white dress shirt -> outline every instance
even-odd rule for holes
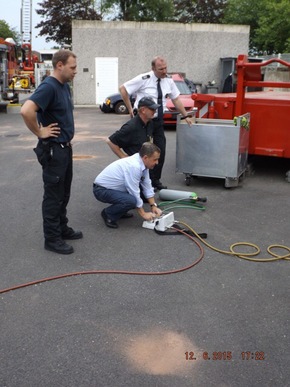
[[[105,168],[95,179],[94,183],[105,188],[125,192],[127,192],[135,197],[137,202],[137,208],[142,208],[143,204],[143,201],[140,196],[140,184],[145,198],[150,198],[154,196],[154,192],[149,175],[149,171],[145,166],[142,159],[138,153],[135,153],[134,155],[116,160]]]
[[[156,103],[158,98],[157,85],[157,81],[158,79],[155,75],[153,71],[139,75],[128,81],[124,83],[124,87],[125,87],[129,95],[136,95],[136,99],[134,104],[134,108],[138,108],[138,103],[141,98],[148,96],[152,97]],[[178,97],[180,93],[175,83],[171,77],[167,76],[166,78],[161,78],[160,84],[162,92],[163,111],[166,106],[166,98],[174,99]]]

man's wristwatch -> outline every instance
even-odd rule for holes
[[[150,204],[150,207],[158,207],[156,203],[152,203],[154,204]]]

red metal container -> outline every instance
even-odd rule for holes
[[[272,59],[268,61],[259,63],[247,63],[247,56],[239,55],[237,62],[237,93],[204,95],[202,94],[196,94],[191,97],[195,100],[195,105],[198,109],[197,117],[202,118],[232,119],[235,117],[246,113],[250,113],[250,121],[249,154],[281,157],[290,158],[290,92],[284,91],[273,91],[277,88],[290,88],[290,82],[266,82],[262,81],[261,67],[269,64],[273,62],[278,62],[290,68],[290,63],[277,59]],[[246,87],[268,87],[273,89],[269,91],[246,92]]]

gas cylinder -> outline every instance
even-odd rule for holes
[[[163,189],[159,191],[159,196],[161,200],[170,200],[175,201],[173,200],[191,199],[195,200],[198,198],[197,197],[196,193],[192,192],[182,191],[167,189]]]
[[[195,202],[198,201],[205,202],[208,200],[205,198],[201,198],[194,192],[183,191],[167,189],[163,189],[159,191],[159,198],[162,200],[174,201],[177,200],[191,200]]]

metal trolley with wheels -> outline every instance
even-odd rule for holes
[[[226,188],[236,187],[241,179],[245,176],[247,165],[249,140],[250,120],[250,114],[248,113],[231,120],[211,119],[193,117],[191,126],[179,115],[177,118],[176,132],[176,172],[185,174],[185,183],[189,186],[191,182],[191,178],[196,176],[216,178],[224,179]]]

